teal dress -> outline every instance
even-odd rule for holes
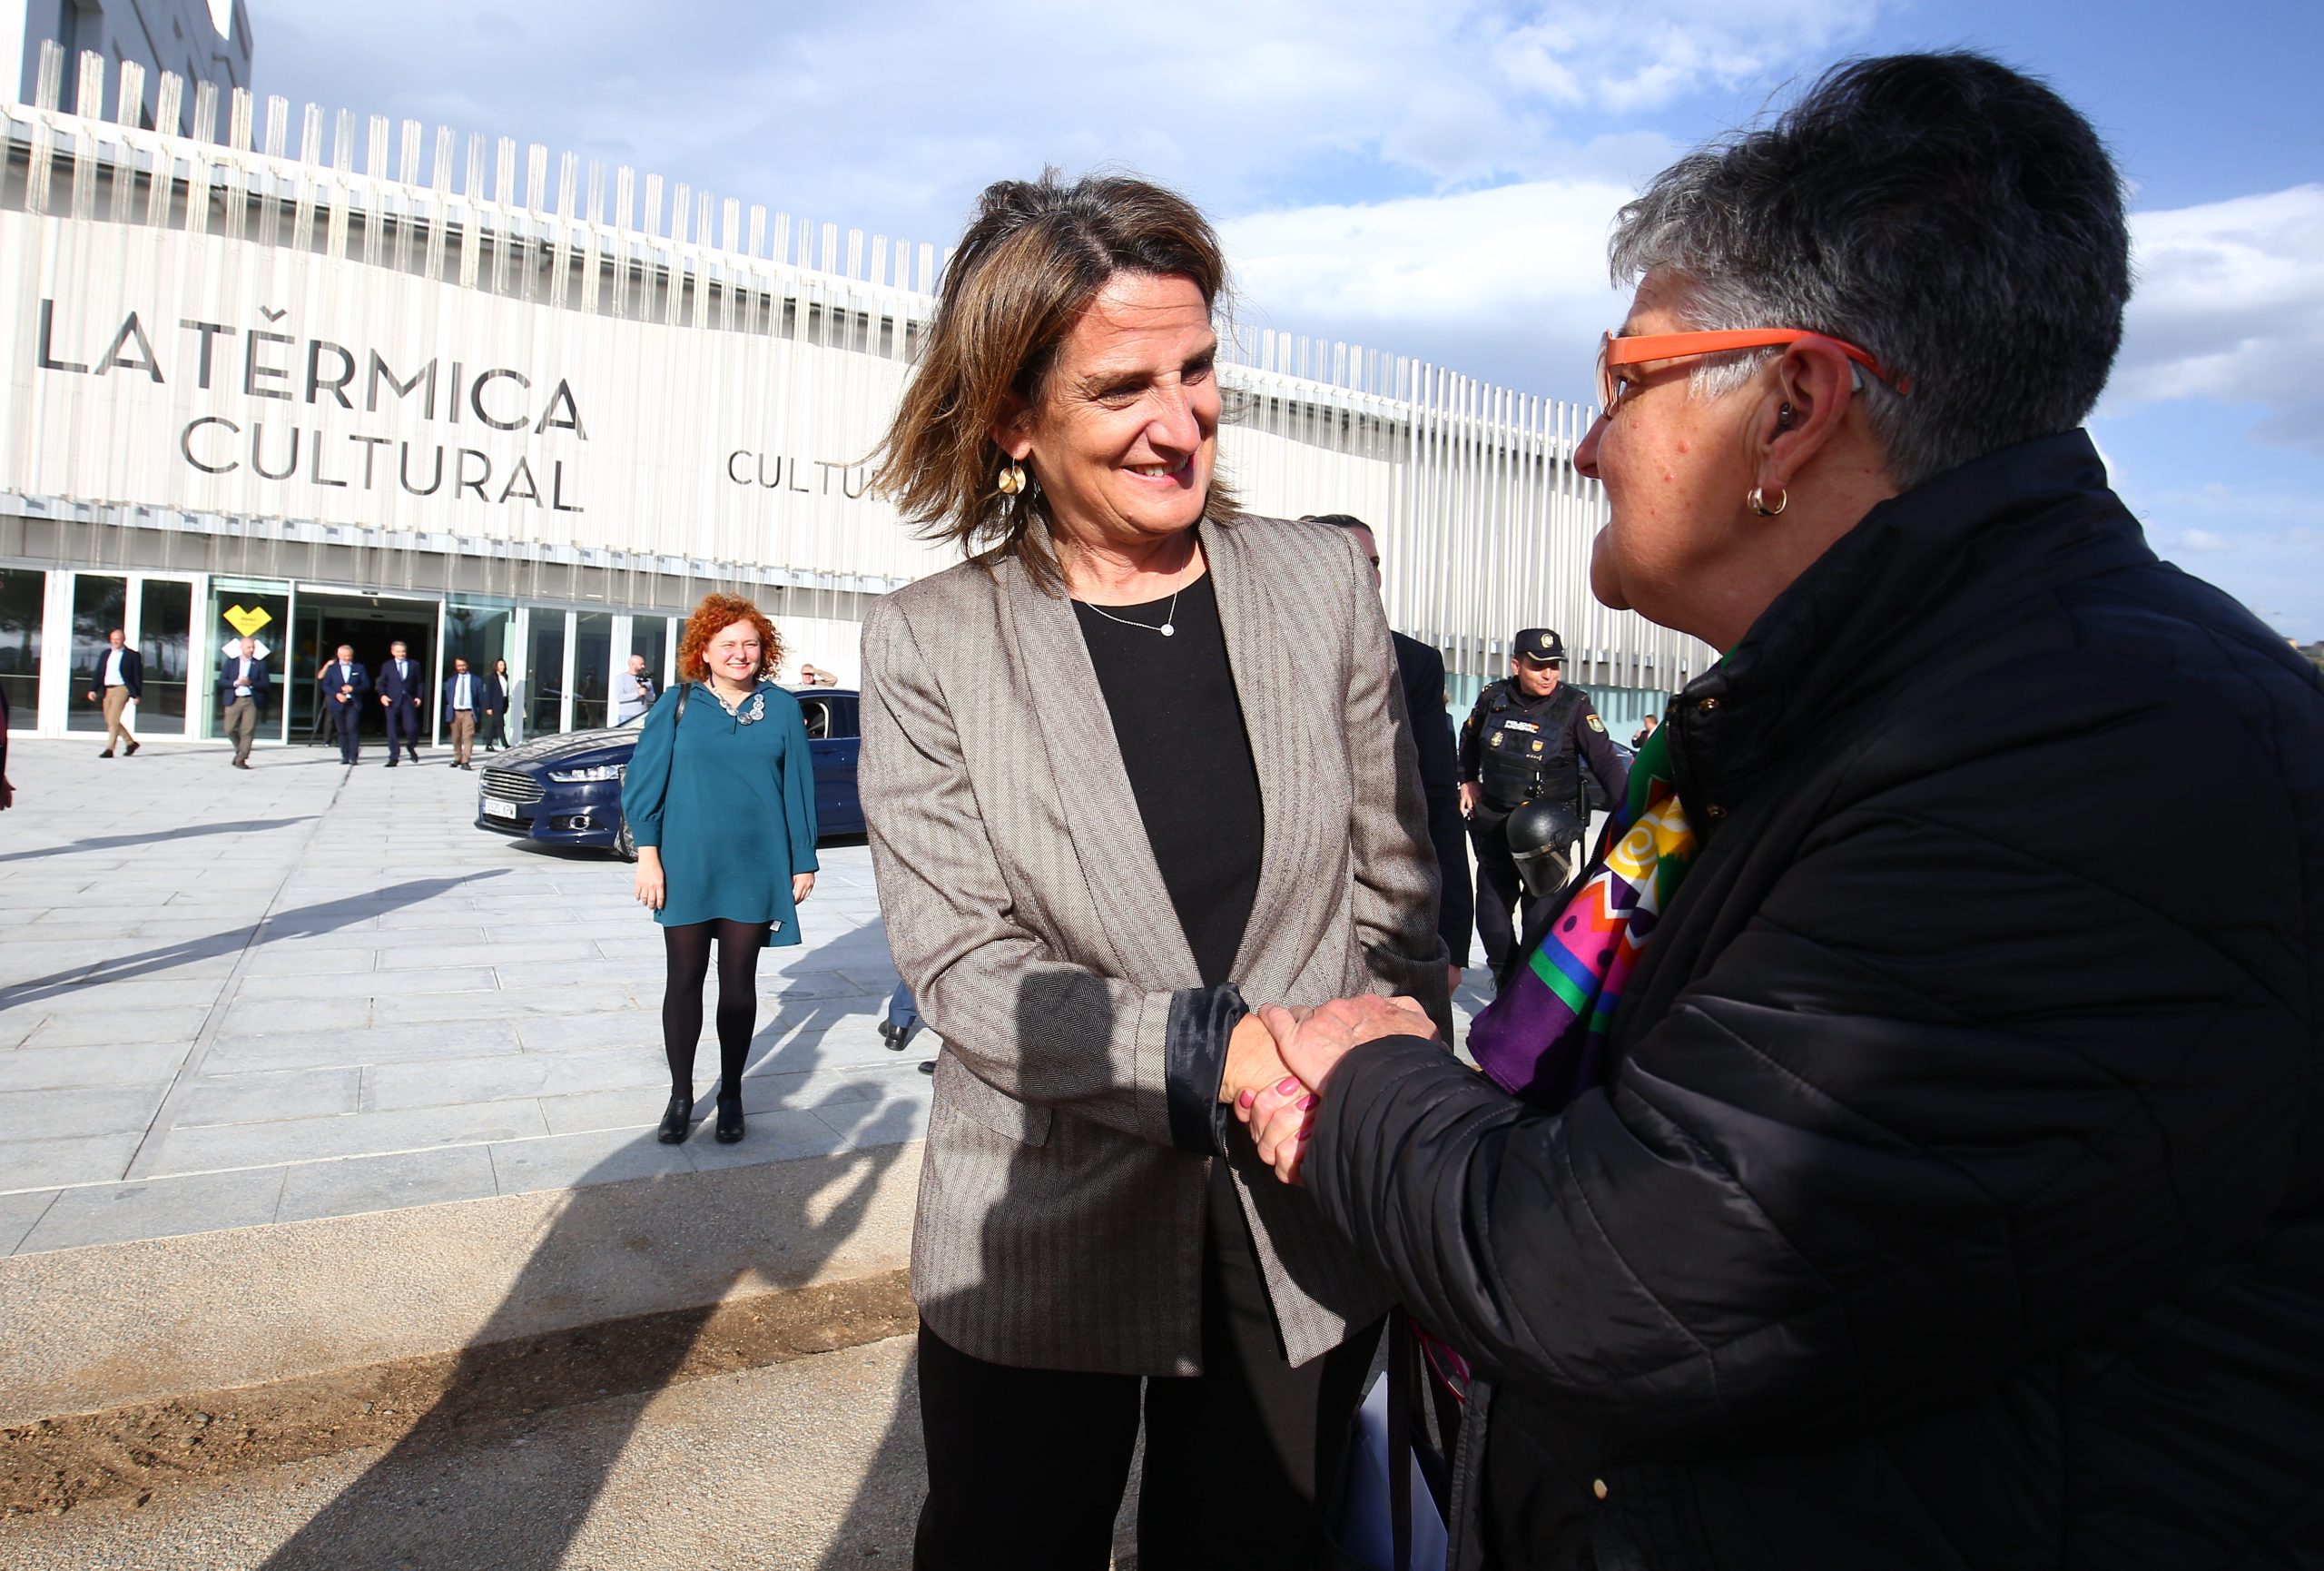
[[[666,901],[654,919],[666,927],[718,920],[771,924],[770,946],[801,943],[790,886],[793,874],[818,872],[812,759],[800,706],[784,689],[763,682],[739,707],[743,716],[762,705],[762,716],[748,725],[726,712],[706,684],[693,683],[681,731],[676,715],[680,687],[663,693],[643,723],[623,788],[623,810],[636,845],[659,847],[666,884]]]

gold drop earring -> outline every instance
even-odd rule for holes
[[[999,475],[996,488],[999,494],[1010,497],[1018,496],[1025,489],[1028,478],[1020,463],[1013,459]]]

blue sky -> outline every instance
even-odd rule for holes
[[[1242,319],[1415,355],[1531,391],[1584,400],[1594,334],[1621,313],[1602,263],[1607,219],[1639,183],[1690,144],[1745,123],[1837,57],[1924,47],[1978,46],[2048,77],[2101,128],[2131,182],[2141,278],[2122,361],[2092,427],[2158,548],[2306,641],[2324,631],[2324,224],[2323,4],[2263,0],[2188,5],[1910,0],[1188,0],[1108,8],[1067,0],[961,5],[921,0],[802,5],[781,0],[251,0],[258,88],[293,98],[547,143],[826,222],[942,243],[955,234],[983,183],[1053,164],[1129,167],[1187,190],[1219,221],[1237,263]]]

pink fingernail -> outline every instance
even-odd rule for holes
[[[1288,1096],[1299,1087],[1299,1082],[1295,1076],[1287,1076],[1274,1088],[1278,1094]]]
[[[1298,1141],[1303,1142],[1308,1141],[1314,1133],[1313,1128],[1303,1128],[1299,1132],[1297,1137]]]
[[[1317,1098],[1311,1093],[1297,1103],[1298,1110],[1304,1112],[1310,1110],[1316,1105]]]
[[[1256,1093],[1249,1090],[1246,1090],[1239,1094],[1238,1102],[1241,1107],[1246,1110],[1253,1106],[1256,1099]]]

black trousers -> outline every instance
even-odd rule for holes
[[[1521,955],[1519,929],[1534,927],[1546,903],[1527,896],[1502,829],[1507,812],[1480,805],[1467,826],[1477,861],[1475,920],[1487,966],[1499,986]]]
[[[359,703],[349,703],[336,709],[333,715],[342,761],[351,763],[357,761],[359,756],[361,711]]]
[[[922,1323],[919,1335],[919,1380],[931,1485],[914,1545],[917,1571],[994,1567],[1104,1571],[1143,1413],[1146,1444],[1137,1526],[1139,1571],[1297,1571],[1312,1563],[1320,1541],[1319,1503],[1332,1487],[1382,1328],[1376,1322],[1332,1352],[1296,1368],[1285,1362],[1246,1225],[1223,1163],[1213,1163],[1203,1285],[1203,1376],[1171,1378],[1027,1369],[988,1362],[948,1346]]]
[[[388,743],[391,762],[399,744],[416,758],[417,742],[422,729],[420,706],[417,702],[400,701],[388,705],[385,709]]]

